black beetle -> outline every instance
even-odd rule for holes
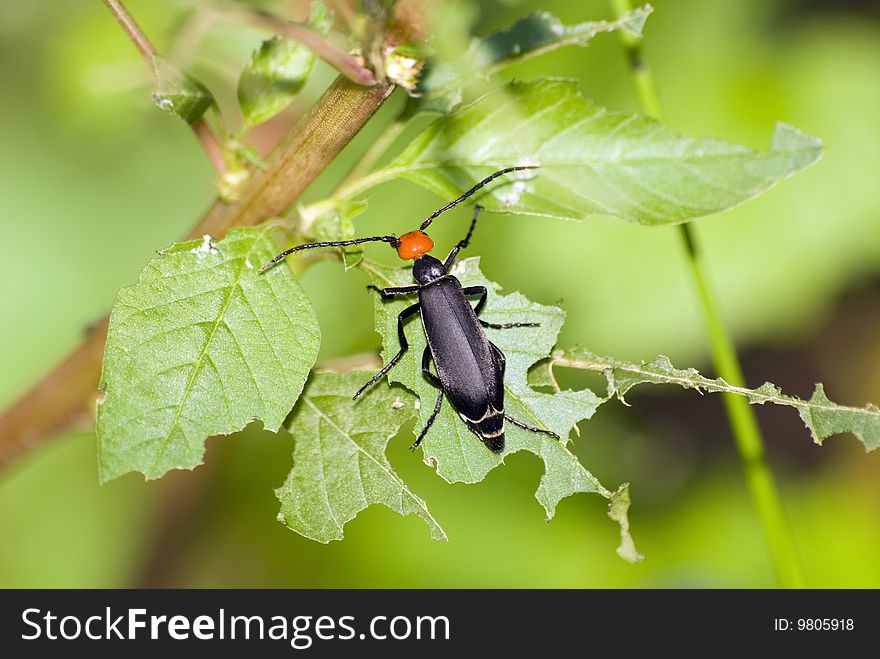
[[[380,289],[369,285],[385,299],[417,293],[420,300],[398,314],[399,351],[381,370],[354,394],[355,399],[397,364],[409,348],[403,327],[406,319],[420,312],[428,343],[422,355],[422,370],[426,378],[440,389],[433,412],[411,448],[418,446],[437,417],[445,394],[466,425],[494,452],[503,451],[505,421],[530,431],[559,438],[555,433],[528,425],[504,413],[504,388],[505,356],[487,337],[483,328],[535,327],[534,323],[490,324],[478,318],[487,300],[487,289],[482,286],[463,287],[449,271],[458,253],[468,245],[473,233],[481,207],[477,205],[466,237],[454,246],[443,262],[427,254],[435,245],[424,231],[436,217],[465,200],[494,179],[510,172],[536,168],[532,166],[517,166],[499,170],[481,181],[461,196],[435,212],[423,221],[419,229],[401,236],[378,236],[348,240],[316,242],[297,246],[279,254],[260,268],[262,273],[293,252],[320,247],[340,247],[376,241],[388,242],[403,260],[414,259],[413,276],[417,283],[413,285]],[[468,302],[467,296],[480,296],[475,308]],[[436,377],[429,368],[432,358],[438,371]]]

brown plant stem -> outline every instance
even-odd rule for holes
[[[212,485],[216,480],[217,464],[212,461],[193,471],[173,471],[164,477],[158,489],[156,503],[145,523],[150,525],[151,531],[143,561],[138,572],[132,575],[132,583],[125,585],[136,588],[162,588],[185,587],[187,583],[181,568],[184,563],[193,538],[198,532],[198,526],[206,514],[206,508],[209,504]]]
[[[235,203],[227,204],[218,201],[209,210],[189,237],[194,238],[209,234],[216,238],[222,236],[229,228],[237,226],[251,226],[282,213],[329,164],[382,104],[394,88],[387,84],[367,88],[356,84],[340,75],[311,109],[299,121],[270,155],[265,170],[255,170]]]
[[[213,130],[204,117],[201,117],[191,124],[192,130],[201,143],[210,161],[219,174],[223,174],[227,168],[227,164],[222,147]]]
[[[154,76],[158,75],[158,71],[155,58],[158,53],[155,47],[120,0],[103,0],[113,14],[126,34],[138,50],[151,69]]]
[[[301,117],[270,155],[265,170],[255,171],[233,204],[215,201],[199,222],[184,238],[193,239],[208,233],[218,240],[232,227],[251,226],[282,213],[331,162],[384,102],[394,89],[389,83],[366,88],[340,76],[305,115]],[[41,381],[0,416],[0,468],[6,466],[45,442],[55,433],[75,422],[92,416],[108,322],[106,317],[97,324],[84,341]],[[387,38],[391,45],[420,38],[422,26],[416,21],[423,16],[418,0],[399,0]]]

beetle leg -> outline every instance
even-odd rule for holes
[[[442,403],[444,392],[441,390],[438,395],[434,408],[424,427],[415,441],[409,449],[414,450],[418,447],[435,421],[440,411]]]
[[[545,434],[560,440],[558,435],[551,431],[530,426],[514,418],[507,414],[504,415],[505,420],[516,426],[535,433]],[[489,344],[495,356],[495,358],[501,372],[502,378],[504,374],[506,365],[506,359],[504,355],[497,346],[490,342]]]
[[[380,294],[383,300],[390,299],[397,296],[408,295],[419,291],[420,286],[416,284],[416,285],[397,287],[392,287],[381,289],[373,285],[369,285],[365,288],[372,290]]]
[[[481,295],[480,299],[474,309],[475,315],[479,316],[486,304],[488,292],[484,286],[472,286],[462,288],[464,295]],[[505,323],[501,324],[491,323],[478,319],[478,322],[484,327],[496,329],[508,329],[518,327],[539,327],[540,323]]]
[[[479,316],[483,309],[486,303],[488,294],[486,287],[482,286],[471,286],[467,287],[463,287],[462,291],[466,296],[481,295],[479,300],[474,308],[475,315]]]
[[[544,434],[556,438],[558,441],[560,438],[557,434],[551,431],[530,426],[504,413],[505,420],[516,426],[534,433]]]
[[[405,336],[403,324],[406,319],[419,311],[420,307],[420,303],[416,303],[400,312],[398,316],[398,335],[401,348],[396,355],[374,376],[356,392],[353,398],[355,400],[367,389],[380,379],[398,363],[408,348],[408,343]]]
[[[428,430],[433,424],[440,410],[444,393],[442,389],[442,385],[439,379],[430,370],[431,355],[429,346],[426,346],[423,352],[422,361],[422,370],[427,380],[439,388],[440,390],[434,409],[425,426],[414,443],[409,447],[413,450],[420,445]]]
[[[433,374],[430,370],[430,366],[431,356],[430,347],[426,345],[422,357],[422,370],[424,375],[427,380],[442,390],[442,384],[438,377]]]

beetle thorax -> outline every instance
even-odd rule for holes
[[[413,265],[413,275],[416,281],[423,285],[427,284],[435,280],[448,274],[448,273],[443,263],[437,259],[429,255],[425,255],[416,259]]]
[[[434,246],[433,240],[426,234],[422,231],[418,230],[403,235],[397,240],[396,249],[399,257],[403,260],[410,260],[417,259],[432,250]]]

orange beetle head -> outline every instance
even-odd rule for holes
[[[421,231],[414,231],[400,236],[397,248],[398,256],[403,260],[417,259],[432,250],[434,246],[434,242],[428,235]]]

